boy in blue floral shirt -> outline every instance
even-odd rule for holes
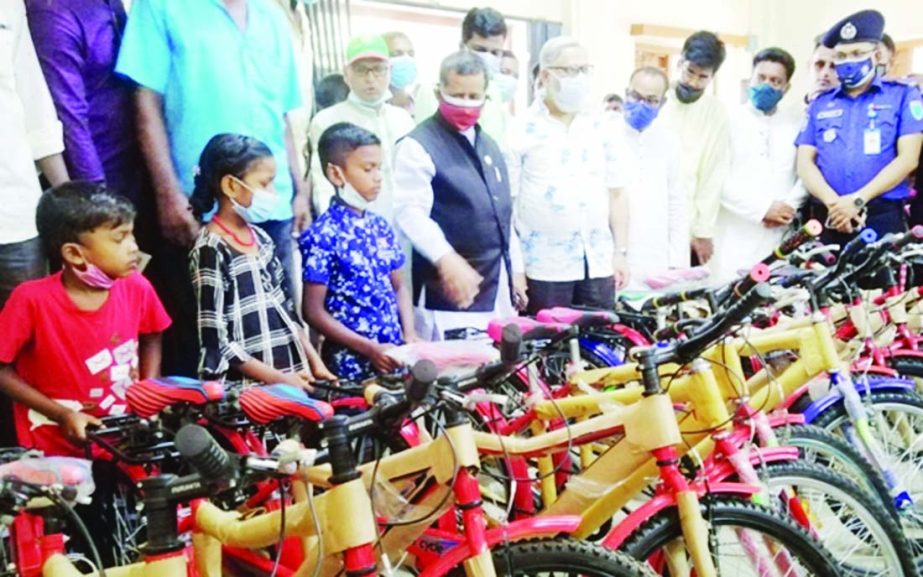
[[[327,129],[319,139],[317,153],[327,178],[338,190],[329,208],[299,240],[304,264],[303,315],[310,325],[325,336],[322,357],[329,368],[344,379],[358,379],[370,376],[376,371],[384,373],[398,369],[399,363],[385,353],[389,348],[415,339],[411,298],[400,271],[405,258],[394,231],[384,218],[365,209],[378,196],[381,186],[381,147],[379,138],[369,131],[348,123],[338,123]]]

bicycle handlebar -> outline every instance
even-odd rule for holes
[[[757,308],[770,301],[772,296],[770,286],[764,282],[760,282],[751,289],[737,302],[732,305],[722,314],[716,316],[709,322],[695,329],[690,329],[690,338],[677,344],[675,348],[675,357],[681,360],[687,360],[693,358],[709,347],[713,343],[725,335],[731,327],[741,322]]]
[[[766,265],[770,265],[776,261],[785,259],[798,248],[805,243],[819,236],[823,230],[823,226],[817,219],[812,219],[806,223],[794,234],[782,241],[779,246],[774,249],[770,255],[764,258],[761,262]]]

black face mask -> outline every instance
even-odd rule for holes
[[[679,101],[686,104],[692,103],[698,100],[704,93],[704,89],[697,89],[682,83],[677,83],[675,90],[675,93]]]

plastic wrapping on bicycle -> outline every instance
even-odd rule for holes
[[[671,362],[684,362],[694,359],[728,333],[730,329],[741,322],[759,307],[769,302],[772,298],[770,286],[766,283],[759,283],[750,290],[738,301],[732,304],[725,310],[716,314],[706,323],[689,331],[689,338],[662,348],[656,352],[657,364],[665,364]]]
[[[185,377],[172,376],[143,380],[135,383],[126,389],[126,399],[132,412],[142,417],[147,418],[153,417],[168,407],[179,404],[202,405],[210,402],[224,400],[225,392],[223,386],[218,381],[203,381]]]
[[[563,307],[556,307],[539,311],[536,316],[536,320],[543,323],[559,323],[574,326],[581,330],[586,330],[596,328],[604,328],[615,324],[619,322],[619,317],[614,312],[603,310],[594,311]]]
[[[311,422],[320,422],[334,415],[333,407],[328,403],[312,398],[302,389],[291,385],[282,384],[251,387],[241,392],[238,400],[241,408],[247,417],[255,423],[263,425],[286,418],[292,417]]]
[[[0,465],[0,487],[8,486],[20,488],[27,486],[42,492],[53,487],[60,487],[67,490],[64,494],[70,500],[86,502],[95,489],[92,472],[92,464],[89,460],[71,457],[26,457]]]
[[[489,322],[487,333],[495,343],[501,344],[504,329],[512,324],[518,327],[522,336],[522,341],[542,341],[554,339],[562,334],[572,330],[571,324],[555,321],[547,322],[526,317],[513,317],[504,319],[494,319]]]

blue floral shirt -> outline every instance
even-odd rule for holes
[[[393,230],[384,218],[368,211],[360,215],[335,199],[325,213],[319,217],[301,238],[299,243],[303,258],[303,279],[305,283],[323,284],[328,287],[324,307],[334,318],[359,335],[380,343],[399,344],[403,343],[396,295],[391,280],[391,273],[403,265],[405,257]],[[368,359],[341,345],[326,341],[322,353],[325,362],[336,374],[345,379],[354,379],[368,376],[375,371]]]

